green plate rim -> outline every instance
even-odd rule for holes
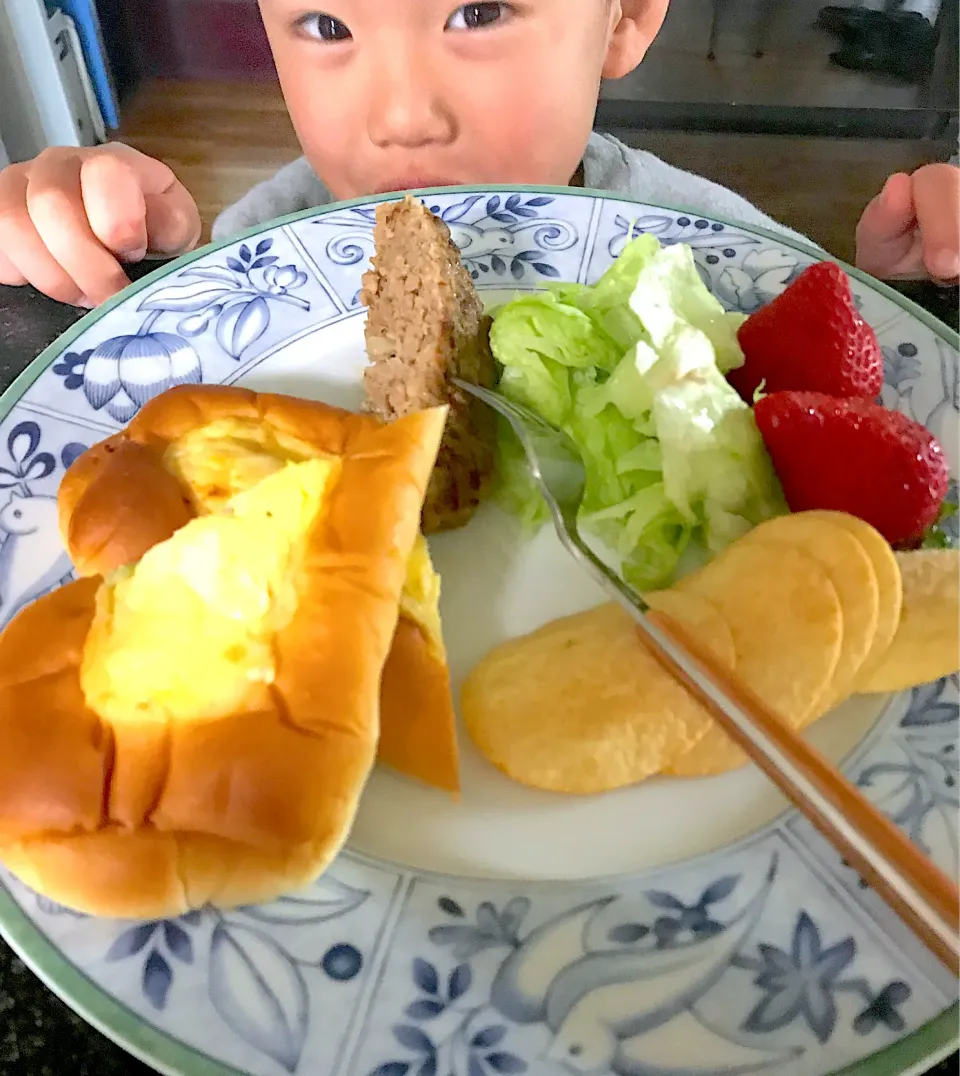
[[[101,1033],[144,1062],[171,1076],[243,1076],[242,1072],[210,1058],[143,1021],[135,1012],[107,993],[76,967],[26,915],[5,885],[0,882],[0,933],[17,955],[53,993]],[[886,285],[814,245],[801,242],[790,235],[680,206],[652,203],[638,197],[587,188],[530,185],[490,184],[455,187],[425,188],[408,192],[420,196],[462,193],[530,193],[630,203],[706,219],[765,238],[816,260],[834,260],[850,277],[867,286],[922,323],[950,347],[960,352],[960,336],[924,309]],[[42,351],[25,368],[0,396],[0,422],[4,419],[41,375],[74,341],[117,306],[139,292],[201,258],[269,230],[309,218],[398,199],[397,192],[325,205],[288,214],[199,248],[157,268],[82,317]],[[923,1026],[889,1046],[828,1076],[916,1076],[951,1054],[960,1043],[960,1005],[954,1004]]]

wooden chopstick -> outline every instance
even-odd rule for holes
[[[960,975],[960,888],[818,751],[797,734],[733,674],[723,668],[668,615],[652,611],[638,625],[640,638],[664,667],[694,695],[722,727],[796,807],[846,859],[955,976]],[[647,630],[649,624],[682,650],[676,656]],[[719,688],[735,706],[723,705],[713,687]]]

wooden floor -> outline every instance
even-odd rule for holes
[[[270,83],[155,82],[146,84],[126,107],[119,139],[169,164],[196,199],[204,225],[204,239],[216,215],[255,185],[301,154],[278,85]]]
[[[928,160],[941,159],[949,150],[929,143],[880,140],[778,138],[773,136],[716,135],[675,132],[615,132],[621,137],[670,161],[733,188],[773,216],[809,236],[838,257],[849,259],[853,252],[853,232],[859,214],[890,172],[913,169]],[[215,214],[300,153],[278,86],[268,83],[155,82],[145,85],[126,109],[121,139],[170,165],[197,199],[207,236]]]

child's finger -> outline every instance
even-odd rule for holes
[[[27,171],[13,166],[0,171],[0,248],[20,276],[39,290],[58,301],[75,305],[90,305],[80,288],[48,250],[36,229],[27,210]]]
[[[912,176],[901,172],[890,176],[882,192],[882,206],[892,228],[896,225],[900,230],[908,229],[915,221],[916,217]]]
[[[913,176],[914,199],[922,243],[923,261],[930,276],[941,281],[954,281],[960,274],[960,169],[950,164],[934,164],[919,169]]]
[[[153,252],[171,255],[184,253],[197,245],[201,232],[201,220],[196,204],[186,189],[177,181],[170,189],[160,194],[147,194],[145,199],[147,214],[147,228],[150,239],[149,248]]]
[[[881,192],[867,206],[856,228],[857,266],[877,277],[886,278],[914,271],[913,261],[920,261],[915,249],[914,232],[916,224],[911,177],[898,173],[890,177]]]
[[[899,239],[912,230],[916,222],[916,217],[911,177],[903,173],[897,173],[889,177],[883,189],[868,207],[864,215],[870,214],[870,227],[876,241],[886,241]]]
[[[134,262],[142,260],[147,249],[146,207],[141,179],[128,157],[112,147],[105,147],[100,152],[90,155],[84,160],[80,170],[80,184],[85,211],[92,231],[107,250],[123,261]]]
[[[0,251],[0,284],[6,285],[19,286],[29,283],[23,275],[9,259]]]
[[[91,302],[97,304],[111,297],[130,282],[115,257],[100,241],[91,228],[81,191],[81,157],[68,154],[52,154],[38,157],[30,170],[27,189],[27,209],[38,234],[48,251]]]
[[[200,236],[201,222],[195,202],[167,165],[120,143],[111,145],[84,165],[84,197],[94,230],[110,248],[132,260],[140,260],[147,251],[169,255],[181,253],[195,245]]]

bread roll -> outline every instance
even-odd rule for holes
[[[182,386],[149,401],[124,431],[92,447],[69,467],[58,493],[60,530],[66,547],[80,575],[102,574],[138,560],[148,548],[169,537],[189,520],[216,507],[288,459],[299,460],[335,454],[337,441],[330,431],[331,408],[309,401],[257,394],[233,386]],[[379,760],[402,774],[455,794],[460,788],[454,709],[438,611],[439,583],[430,563],[426,543],[420,538],[416,544],[401,603],[397,653],[392,652],[383,676]]]
[[[85,913],[136,918],[171,917],[208,903],[224,906],[265,901],[310,882],[330,863],[344,842],[376,753],[381,675],[397,623],[399,601],[445,416],[439,408],[388,425],[321,405],[229,389],[173,389],[159,406],[145,408],[128,432],[103,444],[70,473],[61,502],[65,530],[86,569],[98,556],[140,562],[106,580],[95,575],[67,585],[22,610],[0,638],[0,861],[37,891]],[[224,416],[249,418],[289,449],[288,460],[225,511],[188,521],[164,540],[161,507],[171,528],[179,512],[167,470],[148,461],[178,437]],[[165,660],[160,624],[178,642],[171,652],[196,655],[198,674],[158,699],[131,671],[138,661]],[[138,476],[137,501],[146,511],[106,518],[83,507],[110,505],[110,486],[96,474]],[[248,684],[222,694],[203,691],[205,673],[227,676],[234,656]],[[301,439],[312,447],[309,463],[296,459]],[[246,542],[252,551],[233,564],[228,557]],[[235,654],[233,610],[243,620]],[[265,544],[278,535],[288,544],[279,553]],[[192,591],[183,581],[190,575],[201,581]],[[269,668],[249,662],[261,652]]]

